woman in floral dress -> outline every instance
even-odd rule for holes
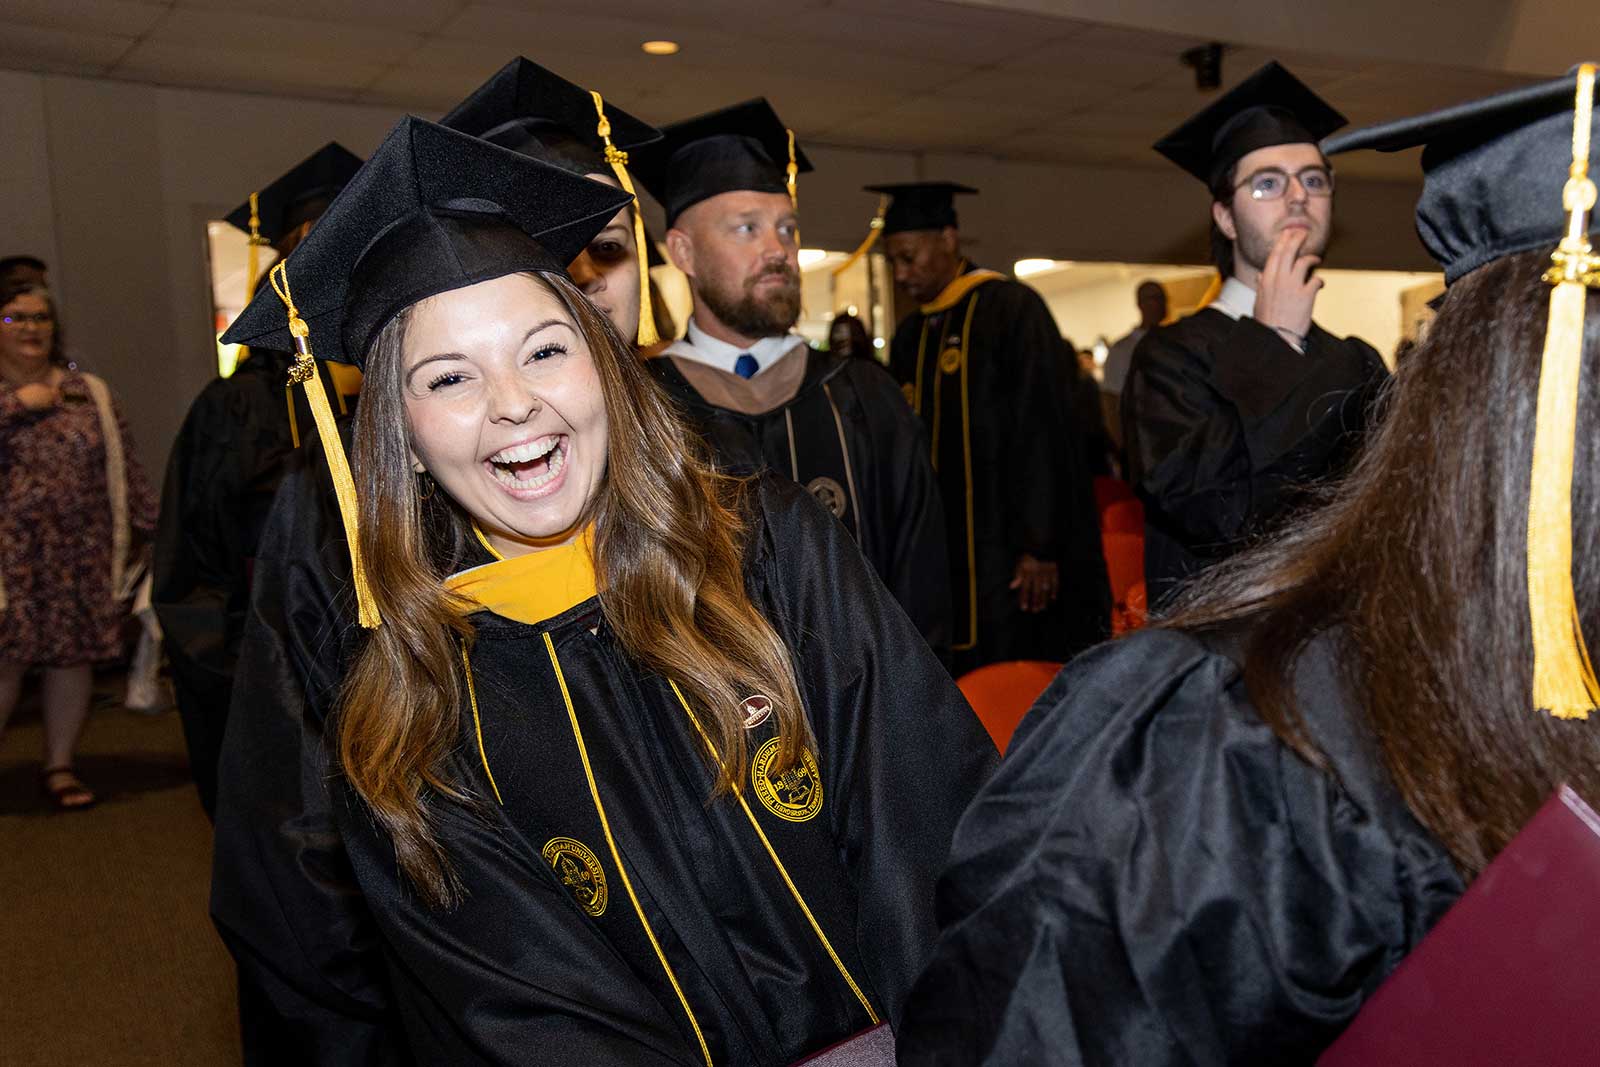
[[[26,670],[37,665],[43,673],[45,758],[40,787],[57,808],[74,811],[94,804],[96,795],[73,773],[73,754],[89,709],[93,664],[116,657],[120,650],[121,592],[135,545],[147,540],[154,523],[154,500],[122,420],[102,380],[66,365],[50,293],[35,284],[0,289],[0,730],[15,707]]]

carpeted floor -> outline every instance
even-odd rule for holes
[[[101,796],[100,806],[85,813],[53,814],[37,793],[42,730],[29,693],[0,742],[0,1063],[19,1066],[71,1064],[93,1067],[230,1067],[239,1063],[233,969],[207,915],[211,833],[189,778],[181,727],[175,711],[141,717],[119,707],[121,678],[108,675],[97,684],[96,709],[84,733],[78,764],[80,774]]]

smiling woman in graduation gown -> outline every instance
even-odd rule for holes
[[[775,769],[780,717],[769,694],[752,692],[741,705],[751,758],[736,792],[712,795],[719,764],[710,712],[690,698],[691,686],[641,666],[608,616],[592,526],[565,546],[501,558],[492,537],[451,538],[442,489],[420,508],[431,557],[471,612],[454,691],[459,735],[437,772],[464,800],[431,791],[427,807],[460,889],[449,906],[432,905],[397,865],[397,848],[336,757],[345,678],[375,631],[363,629],[363,578],[328,535],[342,520],[325,498],[328,471],[304,470],[285,484],[263,537],[219,804],[212,914],[231,949],[271,999],[296,1063],[522,1063],[556,1057],[577,1062],[785,1064],[896,1018],[934,937],[932,884],[957,817],[996,759],[983,731],[921,638],[842,530],[804,491],[763,476],[742,491],[744,590],[789,651],[812,746],[786,770]],[[617,211],[615,195],[573,190],[574,177],[413,119],[398,128],[312,241],[295,298],[321,256],[365,247],[373,197],[385,197],[412,168],[431,197],[410,212],[458,242],[474,232],[498,249],[515,243],[478,227],[539,229],[557,271],[569,244],[589,239],[576,222],[538,224],[543,205],[592,199],[597,226]],[[485,191],[534,187],[525,197],[486,219]],[[423,282],[437,293],[497,274],[469,261],[461,281]],[[498,172],[494,184],[454,177],[481,166]]]

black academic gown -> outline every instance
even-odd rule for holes
[[[1303,654],[1294,680],[1298,708],[1338,777],[1313,768],[1280,742],[1255,711],[1227,642],[1204,641],[1177,631],[1148,630],[1085,654],[1059,675],[1021,725],[998,772],[961,821],[939,892],[940,945],[912,993],[899,1039],[903,1067],[1027,1064],[1162,1067],[1310,1064],[1351,1020],[1366,998],[1461,894],[1464,885],[1445,850],[1414,820],[1384,772],[1339,674],[1337,640],[1324,635]]]
[[[169,455],[153,552],[151,602],[161,626],[194,779],[207,815],[215,810],[217,766],[248,603],[253,559],[273,497],[293,456],[297,436],[314,433],[314,422],[302,388],[285,393],[292,356],[259,349],[239,364],[233,376],[212,380],[194,401]],[[318,364],[329,396],[335,404],[342,403],[324,365]]]
[[[1082,453],[1082,434],[1061,399],[1062,361],[1070,358],[1046,305],[1032,288],[998,277],[971,288],[941,311],[913,313],[896,329],[889,368],[927,429],[945,510],[955,614],[955,666],[957,675],[991,662],[1022,659],[1063,661],[1107,634],[1110,597],[1090,477]],[[1060,565],[1060,593],[1053,608],[1038,614],[1023,613],[1010,583],[1023,553]]]
[[[707,442],[720,468],[735,474],[771,469],[806,487],[845,525],[878,575],[940,657],[948,656],[952,640],[951,595],[944,514],[921,425],[909,416],[892,379],[875,360],[843,358],[808,348],[804,380],[791,400],[765,413],[747,414],[710,405],[667,357],[649,359],[647,366]]]
[[[1145,568],[1148,603],[1159,607],[1186,577],[1237,550],[1246,540],[1267,530],[1303,499],[1306,490],[1345,471],[1362,439],[1377,392],[1389,375],[1377,351],[1358,338],[1337,338],[1314,324],[1302,354],[1272,329],[1247,316],[1236,321],[1215,308],[1206,308],[1176,323],[1150,331],[1136,347],[1121,401],[1129,479],[1145,505]]]
[[[757,482],[746,571],[750,594],[790,645],[817,745],[817,775],[787,785],[788,816],[767,809],[754,782],[744,792],[751,815],[733,797],[707,802],[713,777],[691,721],[666,682],[629,661],[591,600],[535,627],[480,611],[471,659],[479,728],[464,692],[461,742],[448,770],[484,801],[479,809],[436,803],[441,838],[464,884],[465,901],[449,912],[424,907],[396,872],[392,847],[329,764],[327,723],[343,667],[357,646],[339,540],[321,535],[336,519],[307,478],[287,482],[265,535],[224,760],[211,910],[226,943],[272,999],[278,1018],[270,1054],[247,1044],[247,1061],[307,1064],[523,1064],[538,1062],[702,1065],[701,1039],[716,1064],[786,1064],[898,1013],[933,940],[933,883],[958,815],[996,762],[992,746],[953,684],[843,530],[807,494],[769,475]],[[768,724],[752,731],[753,752],[770,737]],[[580,732],[599,806],[578,752]]]

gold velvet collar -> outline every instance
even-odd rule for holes
[[[946,310],[954,306],[974,288],[991,281],[1002,279],[1006,276],[994,270],[984,269],[974,269],[958,275],[934,300],[921,306],[920,311],[924,314],[931,314]]]
[[[496,561],[451,575],[445,583],[447,589],[498,615],[532,626],[553,618],[597,595],[597,584],[593,561],[594,526],[587,527],[572,543],[508,558],[500,557],[474,523],[474,532]]]

